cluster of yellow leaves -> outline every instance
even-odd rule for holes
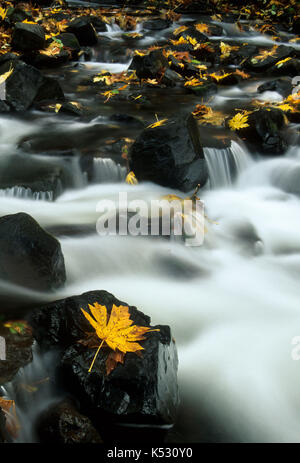
[[[248,115],[251,114],[247,111],[243,111],[245,112],[240,112],[238,113],[233,117],[229,120],[228,124],[231,130],[239,130],[243,128],[249,127],[248,120]]]
[[[225,117],[225,115],[221,112],[212,110],[212,108],[205,105],[196,105],[196,106],[192,114],[199,120],[200,124],[209,124],[215,126],[220,126],[224,123]]]
[[[224,59],[229,57],[232,51],[236,50],[240,47],[236,46],[231,46],[221,41],[220,44],[221,56],[220,54],[221,59]]]
[[[108,356],[106,364],[106,373],[109,374],[119,361],[123,364],[125,353],[130,352],[137,353],[144,349],[137,341],[146,340],[145,336],[148,332],[160,330],[136,325],[131,320],[128,306],[117,306],[113,304],[109,320],[108,319],[106,306],[96,302],[94,305],[89,304],[89,308],[92,316],[81,308],[83,314],[95,331],[92,335],[88,335],[87,339],[80,341],[83,345],[90,347],[98,347],[88,372],[91,372],[96,359],[99,352],[104,343],[114,351],[113,355]],[[95,346],[97,339],[101,341],[99,345]]]

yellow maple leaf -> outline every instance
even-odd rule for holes
[[[199,31],[201,33],[206,34],[210,34],[209,28],[208,25],[207,25],[203,23],[199,23],[195,25],[195,29]]]
[[[11,67],[7,72],[2,74],[1,76],[0,74],[0,85],[4,83],[13,72],[13,68]]]
[[[276,67],[280,68],[284,63],[292,59],[290,58],[292,57],[288,57],[279,61],[275,64],[276,66]]]
[[[127,175],[125,180],[126,182],[127,183],[131,185],[138,184],[138,180],[137,180],[135,175],[133,171],[130,171]]]
[[[269,50],[260,50],[260,53],[251,59],[251,61],[254,65],[255,64],[259,61],[262,61],[266,59],[271,56],[273,56],[276,54],[278,46],[276,45],[275,45]]]
[[[0,17],[3,21],[4,20],[7,14],[8,9],[7,9],[0,7]]]
[[[95,331],[96,335],[101,341],[88,372],[92,372],[91,371],[98,354],[104,342],[114,351],[120,352],[124,354],[128,352],[137,352],[144,349],[137,341],[145,340],[145,334],[151,331],[159,331],[159,329],[152,329],[149,327],[134,325],[132,320],[131,320],[128,306],[117,306],[113,304],[109,320],[107,320],[107,309],[105,305],[101,305],[97,302],[93,305],[89,304],[89,308],[92,316],[87,312],[81,308],[83,314]]]
[[[146,127],[149,128],[154,128],[164,125],[168,119],[166,119],[158,120],[157,114],[156,116],[155,114],[156,118],[156,122]]]
[[[231,52],[232,48],[231,46],[221,41],[220,44],[221,54],[221,58],[223,59],[229,57]]]
[[[295,112],[295,108],[289,104],[281,104],[276,107],[278,108],[285,112]]]
[[[246,114],[241,113],[237,113],[234,117],[229,120],[228,124],[231,130],[238,130],[244,128],[249,127],[248,120],[248,115]]]
[[[216,73],[211,73],[210,75],[214,80],[218,82],[223,80],[225,78],[233,74],[231,73],[225,73],[221,75],[220,75]]]
[[[173,35],[177,36],[178,35],[183,32],[187,29],[189,28],[186,26],[181,26],[177,28],[173,31]]]
[[[189,86],[196,87],[202,85],[203,85],[203,81],[200,81],[200,80],[196,78],[193,78],[185,82],[184,86]]]

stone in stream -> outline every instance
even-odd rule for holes
[[[285,98],[290,94],[292,90],[292,87],[291,80],[289,79],[278,78],[280,79],[272,80],[268,81],[258,87],[257,90],[260,93],[267,91],[277,92]]]
[[[195,188],[200,183],[202,187],[206,182],[208,177],[207,167],[202,148],[197,123],[191,114],[167,120],[166,124],[159,127],[151,128],[145,128],[133,144],[130,151],[130,165],[136,176],[139,180],[150,181],[166,187],[177,189],[186,192],[190,191]]]
[[[239,134],[247,145],[250,151],[256,151],[260,153],[271,155],[279,155],[284,153],[288,146],[282,131],[285,125],[285,118],[282,110],[275,108],[262,108],[250,114],[247,121],[250,127],[240,129]]]
[[[12,24],[18,23],[20,22],[21,23],[25,20],[31,20],[32,22],[32,15],[27,11],[26,11],[19,7],[14,7],[16,8],[9,8],[7,12],[7,17]]]
[[[46,44],[45,36],[45,32],[43,28],[37,24],[17,23],[16,22],[12,37],[12,46],[13,50],[24,51],[40,50],[44,48]]]
[[[148,79],[148,78],[152,79],[156,78],[161,74],[163,74],[165,70],[169,67],[167,58],[163,54],[160,50],[154,50],[149,53],[145,55],[141,56],[136,54],[133,58],[132,62],[129,69],[134,69],[139,79]]]
[[[71,444],[98,443],[102,443],[102,439],[92,424],[89,418],[79,413],[73,403],[69,400],[66,399],[56,404],[51,405],[39,416],[35,425],[35,431],[40,443]]]
[[[20,111],[26,110],[32,106],[34,102],[44,100],[55,101],[64,99],[64,94],[59,84],[56,80],[49,77],[45,77],[39,70],[19,60],[9,60],[0,65],[0,75],[12,70],[12,72],[6,80],[5,85],[5,101],[13,110]]]
[[[150,19],[142,23],[144,29],[153,31],[162,30],[167,28],[170,27],[171,23],[172,22],[168,19],[164,19],[159,18],[155,19]]]
[[[20,333],[12,331],[1,323],[0,326],[0,336],[5,339],[6,353],[6,360],[0,360],[0,385],[3,385],[13,380],[19,369],[23,367],[32,361],[32,350],[33,338],[31,332],[23,322],[23,328]]]
[[[271,48],[262,51],[260,50],[258,55],[251,56],[244,62],[243,67],[247,70],[258,73],[267,71],[274,66],[277,62],[287,58],[294,55],[295,51],[293,47],[283,45],[279,45],[276,49],[273,46],[274,53]],[[260,53],[263,57],[263,51],[271,53],[265,55],[265,57],[259,58]]]
[[[156,326],[161,331],[148,333],[145,341],[140,341],[144,349],[141,356],[126,352],[124,364],[120,364],[107,376],[105,363],[110,350],[107,346],[100,350],[92,371],[87,373],[95,353],[95,349],[88,348],[77,342],[93,330],[81,312],[81,308],[88,310],[88,304],[98,303],[107,307],[109,317],[113,304],[129,306],[130,317],[136,325],[150,326],[150,318],[132,306],[122,302],[106,291],[94,291],[54,302],[31,311],[29,322],[33,330],[33,334],[41,348],[47,351],[53,349],[58,353],[56,368],[56,381],[80,403],[80,412],[89,417],[104,440],[144,440],[154,433],[157,438],[170,426],[174,423],[178,404],[177,368],[178,364],[176,347],[168,326]]]
[[[95,29],[90,18],[88,17],[77,17],[68,24],[67,32],[75,35],[82,46],[92,46],[98,44],[98,37]]]
[[[38,158],[22,154],[18,155],[14,154],[6,155],[3,154],[0,159],[0,190],[10,189],[14,187],[19,187],[25,189],[30,189],[32,193],[36,193],[36,196],[45,196],[50,195],[49,199],[56,199],[63,191],[65,187],[69,185],[68,178],[67,165]]]
[[[73,33],[65,32],[55,37],[62,42],[63,46],[71,50],[72,54],[72,56],[76,56],[76,55],[80,50],[81,48],[79,42],[77,38]]]
[[[57,239],[49,234],[29,215],[25,213],[18,213],[0,217],[0,279],[26,288],[38,291],[50,291],[58,288],[64,284],[66,280],[66,274],[64,260],[60,244]],[[5,313],[6,309],[4,301],[1,301],[1,313]]]

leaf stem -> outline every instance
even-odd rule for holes
[[[88,371],[90,373],[92,369],[96,359],[101,348],[104,342],[104,340],[102,340],[101,344],[100,344],[94,357],[90,367]]]

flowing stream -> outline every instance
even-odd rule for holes
[[[119,191],[127,192],[129,199],[154,199],[170,193],[183,194],[149,183],[132,186],[124,183],[125,170],[118,159],[93,159],[92,183],[87,184],[86,172],[73,160],[68,169],[73,182],[68,189],[54,201],[51,192],[37,193],[18,187],[0,190],[0,216],[25,211],[47,229],[54,230],[86,226],[90,227],[91,233],[71,235],[66,230],[59,233],[67,270],[67,285],[54,294],[38,294],[0,281],[0,291],[39,301],[48,301],[102,288],[150,315],[154,324],[169,324],[178,346],[181,405],[178,422],[171,438],[178,442],[205,441],[273,442],[300,441],[300,363],[291,359],[292,338],[300,334],[299,278],[300,264],[300,219],[299,184],[300,150],[294,146],[284,158],[254,159],[239,140],[233,140],[229,149],[205,148],[211,186],[199,191],[208,219],[204,246],[188,247],[181,243],[147,237],[115,236],[99,237],[94,226],[100,214],[96,212],[97,203],[103,199],[118,200]],[[16,152],[20,140],[26,135],[59,123],[57,117],[38,113],[26,121],[0,116],[0,156]],[[81,63],[77,74],[95,73],[107,67],[96,49],[92,63]],[[39,411],[47,406],[56,397],[47,391],[29,415],[21,416],[21,421],[28,424]],[[34,362],[19,374],[23,377],[41,368],[39,355],[35,353]],[[120,32],[116,25],[104,33],[114,43],[119,40]],[[80,126],[66,118],[60,130],[74,130]],[[122,59],[110,72],[119,72],[128,66],[128,57]],[[23,432],[20,439],[26,442],[35,441],[32,433]],[[4,392],[9,397],[14,397],[13,388],[9,384]],[[87,127],[96,121],[82,124]],[[53,155],[52,162],[60,162]],[[28,155],[41,158],[40,154]],[[70,83],[69,94],[73,92]]]

